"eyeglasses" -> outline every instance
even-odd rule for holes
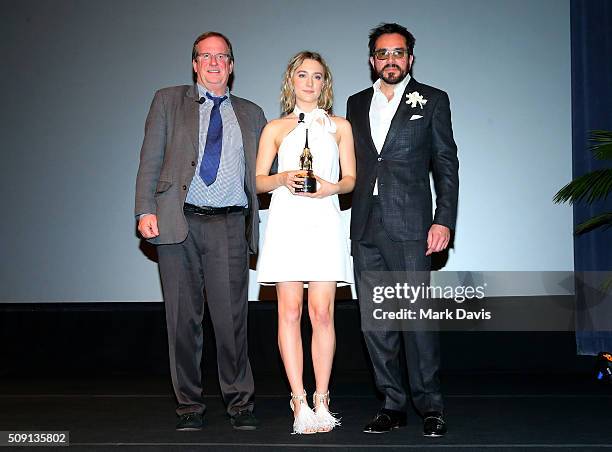
[[[198,53],[197,58],[205,62],[210,62],[213,57],[215,59],[217,63],[225,63],[229,61],[230,59],[230,55],[226,53],[219,53],[215,54],[207,53]]]
[[[381,48],[383,49],[378,49],[373,52],[373,54],[377,60],[386,60],[392,57],[398,59],[405,58],[408,54],[408,49],[404,48],[399,48],[391,49]]]

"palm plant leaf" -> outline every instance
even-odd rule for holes
[[[553,199],[555,203],[566,203],[573,204],[579,202],[583,202],[591,204],[599,200],[605,200],[612,191],[612,168],[602,168],[577,177],[556,193]],[[612,131],[604,130],[592,130],[588,139],[591,143],[589,149],[593,154],[594,158],[598,160],[612,160]],[[575,233],[579,234],[590,231],[594,229],[602,227],[607,229],[612,226],[612,212],[606,212],[600,214],[585,221],[576,226]]]
[[[596,216],[588,220],[577,225],[575,229],[575,234],[581,234],[589,231],[599,227],[603,227],[606,229],[612,226],[612,212],[608,212]]]
[[[604,282],[602,286],[602,290],[605,292],[608,292],[611,288],[612,290],[612,276],[610,277],[608,277]]]
[[[559,190],[553,199],[555,203],[559,203],[568,202],[572,204],[583,201],[590,204],[595,201],[605,199],[612,190],[612,169],[602,169],[591,172],[578,177]]]
[[[595,159],[600,160],[612,160],[612,131],[599,130],[592,131],[589,139],[592,143],[589,149],[593,154]]]

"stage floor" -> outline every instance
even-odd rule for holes
[[[408,426],[384,435],[366,435],[360,430],[378,408],[380,403],[374,395],[369,377],[360,375],[336,378],[333,385],[332,410],[342,415],[342,427],[330,433],[303,436],[291,435],[291,415],[284,385],[261,377],[257,385],[256,413],[262,424],[259,430],[253,432],[233,431],[215,387],[207,391],[205,425],[201,432],[175,432],[174,400],[166,377],[116,377],[97,380],[89,378],[19,379],[0,379],[0,431],[70,430],[71,450],[95,451],[126,450],[168,451],[173,450],[417,450],[445,449],[476,450],[574,450],[578,451],[612,449],[612,391],[610,386],[600,386],[587,376],[565,376],[489,374],[443,376],[449,433],[442,439],[424,438],[421,433],[421,421],[411,409],[408,414]]]

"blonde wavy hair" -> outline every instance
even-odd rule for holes
[[[318,62],[324,67],[324,74],[322,90],[318,102],[318,107],[330,113],[333,105],[333,98],[332,75],[329,67],[320,54],[312,51],[302,51],[291,58],[284,74],[281,91],[281,107],[284,115],[291,113],[295,106],[296,101],[295,92],[292,79],[296,71],[302,64],[307,59],[313,60]]]

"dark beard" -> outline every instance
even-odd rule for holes
[[[383,80],[386,83],[392,85],[397,84],[404,80],[408,73],[407,71],[403,71],[398,65],[394,64],[388,64],[383,67],[378,73],[379,78]],[[399,74],[396,76],[388,77],[383,74],[387,68],[395,68],[399,70]]]

